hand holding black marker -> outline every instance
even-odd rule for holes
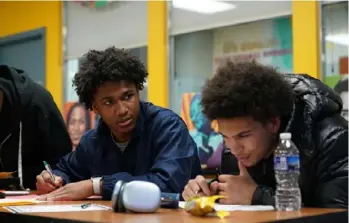
[[[219,175],[218,169],[216,172],[216,177],[212,179],[207,182],[208,187],[210,188],[211,184],[214,182],[220,182],[218,181]],[[202,188],[201,190],[196,192],[196,194],[198,194],[202,192]]]
[[[204,196],[211,196],[217,194],[218,194],[218,187],[219,183],[218,180],[220,176],[219,175],[219,169],[216,169],[216,177],[213,179],[208,181],[204,176],[200,175],[196,176],[196,178],[190,180],[184,188],[182,195],[182,198],[186,201],[190,199],[190,198]]]
[[[218,183],[218,177],[216,177],[214,178],[209,181],[208,182],[208,186],[210,186],[213,182],[217,181]]]

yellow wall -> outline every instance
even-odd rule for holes
[[[168,46],[167,23],[167,1],[156,1],[148,0],[148,60],[148,70],[149,74],[148,81],[148,101],[149,101],[159,106],[166,107],[166,109],[169,105],[169,94],[168,71]]]
[[[53,96],[58,107],[62,110],[63,106],[63,78],[62,37],[62,20],[61,18],[62,6],[61,2],[52,2],[54,1],[46,2],[40,1],[32,2],[26,1],[20,2],[0,1],[0,38],[5,36],[14,34],[39,28],[46,27],[46,86]]]
[[[320,2],[315,0],[309,1],[305,1],[293,0],[292,5],[292,21],[293,43],[293,67],[294,73],[305,73],[315,78],[321,78],[320,45],[320,19],[319,14],[320,8],[319,4],[321,4]]]

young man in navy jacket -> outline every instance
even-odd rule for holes
[[[186,182],[202,172],[197,154],[197,148],[189,133],[185,124],[179,116],[170,110],[159,107],[152,104],[140,101],[138,90],[142,90],[148,74],[144,66],[141,62],[126,51],[112,47],[102,51],[91,50],[86,54],[80,66],[79,72],[75,75],[73,83],[80,100],[87,108],[92,110],[101,117],[97,127],[84,135],[75,151],[63,157],[53,171],[55,177],[51,177],[47,171],[43,171],[37,178],[37,189],[40,193],[47,194],[40,197],[44,200],[76,200],[83,199],[92,195],[101,195],[105,199],[110,199],[115,183],[120,180],[127,181],[137,180],[153,182],[159,186],[162,192],[182,193]]]

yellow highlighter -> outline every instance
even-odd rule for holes
[[[34,200],[31,200],[27,199],[29,200],[13,199],[1,199],[0,202],[0,207],[13,206],[31,205],[38,203]]]

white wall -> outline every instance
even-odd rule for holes
[[[207,15],[176,9],[173,10],[173,21],[172,34],[179,34],[220,27],[238,24],[266,19],[280,16],[291,15],[292,11],[292,1],[240,1],[232,0],[234,1],[228,1],[236,6],[235,10],[225,12]]]
[[[106,10],[96,10],[80,6],[75,2],[66,2],[65,7],[66,12],[67,36],[67,58],[78,57],[85,53],[90,49],[102,49],[114,45],[118,47],[131,48],[143,46],[147,45],[147,1],[130,1],[124,2],[116,1]],[[210,15],[206,15],[175,9],[172,10],[172,35],[175,35],[218,27],[280,16],[281,15],[287,15],[291,14],[291,1],[233,1],[237,8],[232,11]]]
[[[65,3],[67,31],[67,54],[68,58],[79,57],[91,49],[96,49],[100,50],[112,46],[123,48],[132,48],[146,45],[147,41],[147,9],[146,1],[131,1],[121,4],[116,1],[106,10],[96,10],[80,6],[80,5],[75,2],[69,2]]]

